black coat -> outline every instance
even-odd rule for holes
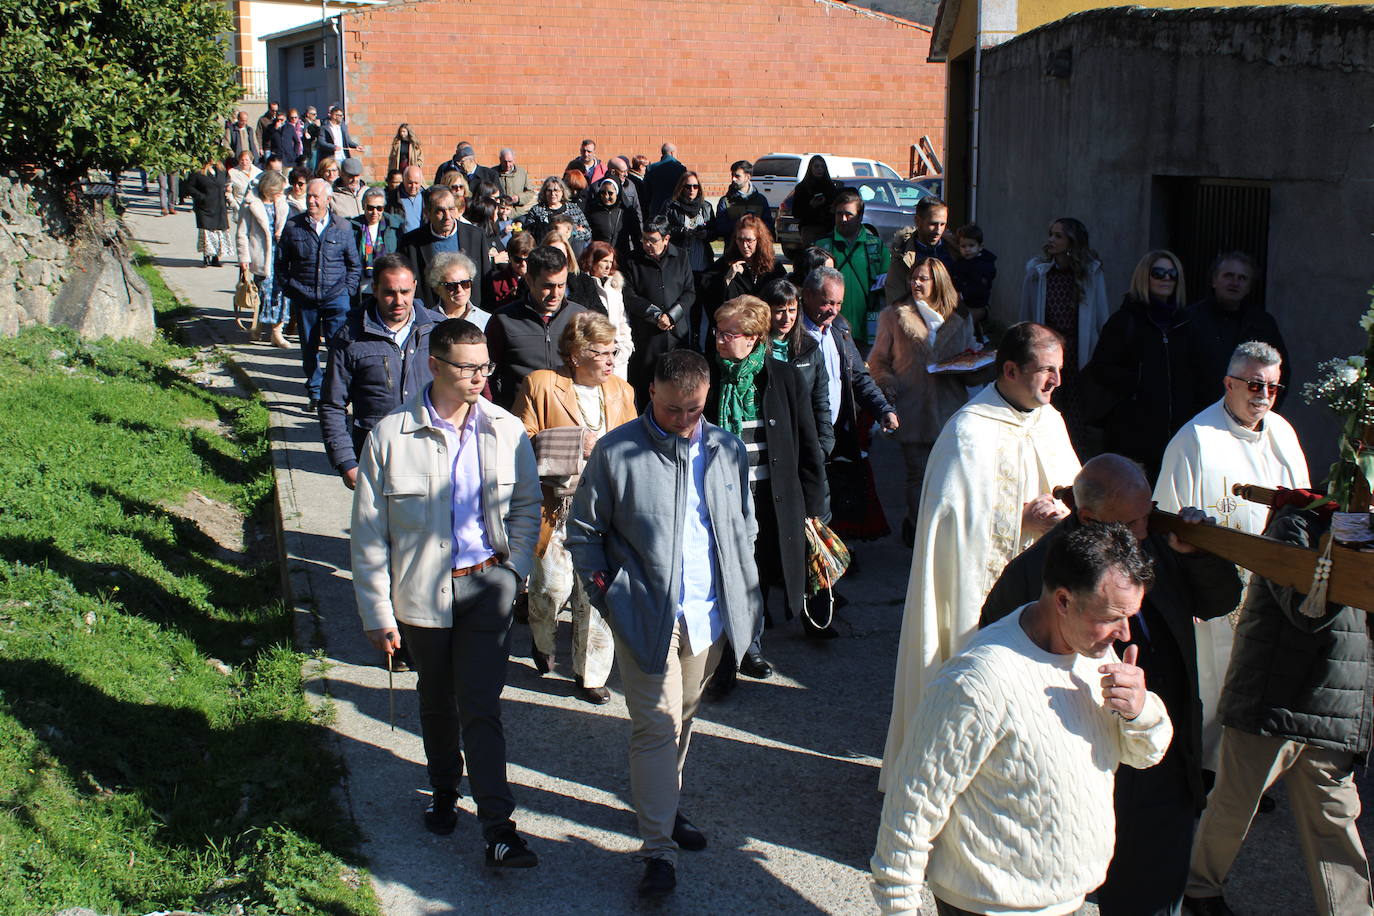
[[[656,261],[641,251],[630,256],[622,272],[626,281],[624,294],[626,313],[631,326],[635,348],[628,367],[629,381],[636,388],[637,402],[641,409],[647,401],[648,387],[652,379],[654,364],[659,356],[672,350],[691,345],[689,319],[696,296],[693,274],[684,251],[668,243],[661,258]],[[675,322],[669,330],[660,330],[657,325],[659,317],[666,314]]]
[[[603,315],[608,315],[597,287],[596,280],[586,273],[579,271],[568,275],[566,294],[568,299],[581,305],[585,308]]]
[[[460,221],[456,227],[459,249],[476,265],[477,275],[472,278],[471,302],[475,307],[483,308],[483,290],[488,287],[487,278],[492,269],[488,235],[480,228]],[[401,236],[399,253],[409,261],[416,270],[417,287],[429,293],[427,271],[437,253],[434,246],[435,236],[427,223]],[[426,301],[433,297],[431,292]]]
[[[1150,535],[1141,546],[1155,562],[1155,583],[1145,595],[1141,611],[1151,632],[1149,640],[1141,639],[1138,622],[1132,621],[1133,641],[1141,642],[1138,663],[1145,672],[1147,687],[1161,697],[1174,724],[1174,739],[1161,766],[1177,766],[1182,792],[1191,800],[1194,810],[1201,810],[1206,797],[1202,781],[1202,709],[1198,686],[1197,655],[1193,618],[1212,619],[1233,611],[1241,596],[1241,582],[1233,564],[1209,554],[1181,554],[1169,547],[1163,535]],[[1045,560],[1052,544],[1064,535],[1083,526],[1076,514],[1069,516],[1005,567],[983,604],[980,628],[1001,619],[1041,596]]]
[[[593,201],[585,208],[585,215],[590,229],[592,241],[601,241],[611,244],[616,251],[619,259],[623,260],[629,256],[640,233],[638,217],[633,209],[618,202],[609,206],[604,205],[597,201]]]
[[[705,264],[709,267],[715,259],[714,251],[709,243],[718,237],[715,231],[714,210],[709,202],[700,197],[696,201],[688,202],[675,199],[667,204],[664,214],[669,223],[671,243],[685,251],[689,251],[691,242],[697,239],[705,244]],[[686,223],[697,217],[705,222],[697,229],[690,231],[685,228]]]
[[[492,315],[485,329],[490,359],[497,364],[496,372],[491,377],[492,401],[503,407],[510,408],[522,383],[529,374],[538,369],[556,370],[564,366],[559,350],[559,342],[564,330],[573,317],[588,310],[571,299],[566,299],[550,321],[545,322],[540,311],[527,295]]]
[[[840,187],[830,178],[817,181],[808,174],[796,186],[792,195],[792,214],[800,227],[827,232],[834,227],[833,214],[830,207]]]
[[[1291,370],[1286,347],[1276,321],[1262,306],[1247,302],[1234,312],[1222,309],[1210,295],[1190,307],[1190,359],[1195,369],[1193,410],[1190,417],[1215,403],[1223,395],[1223,382],[1234,349],[1242,343],[1256,339],[1274,346],[1282,358],[1280,382],[1287,386],[1291,378]],[[1274,410],[1283,406],[1284,396],[1282,392],[1275,401]]]
[[[217,167],[211,173],[192,172],[183,185],[191,199],[198,229],[210,231],[228,230],[228,214],[226,200],[226,195],[229,184],[227,172]]]
[[[799,343],[797,350],[791,354],[789,362],[798,373],[802,384],[802,391],[809,400],[813,412],[818,440],[825,455],[829,456],[835,444],[835,436],[829,402],[829,378],[825,363],[815,340],[805,333],[800,333],[798,337]]]
[[[1196,415],[1192,399],[1195,388],[1189,342],[1190,319],[1189,310],[1180,307],[1158,321],[1145,304],[1128,293],[1121,307],[1105,322],[1086,371],[1095,387],[1093,400],[1105,434],[1105,450],[1127,456],[1143,464],[1151,482],[1157,479],[1165,447],[1179,428]]]
[[[865,408],[877,419],[895,410],[872,378],[854,342],[849,324],[840,314],[831,323],[840,359],[841,373],[841,403],[838,417],[834,424],[835,443],[831,456],[857,459],[860,451],[858,437],[859,429],[858,408]]]
[[[1222,724],[1252,734],[1270,736],[1353,754],[1362,761],[1371,745],[1371,699],[1374,695],[1374,665],[1368,615],[1362,610],[1327,603],[1320,617],[1307,617],[1299,609],[1306,596],[1291,588],[1282,588],[1256,574],[1252,579],[1236,631],[1231,660],[1218,709]],[[1276,510],[1264,535],[1306,548],[1314,547],[1330,524],[1314,513],[1289,507]]]
[[[707,284],[713,307],[717,307],[725,302],[742,295],[761,297],[762,290],[771,281],[786,277],[786,269],[781,263],[775,262],[772,270],[761,275],[755,273],[746,265],[744,270],[728,282],[724,279],[732,262],[741,260],[739,253],[732,247],[727,249],[712,268]],[[713,315],[711,323],[714,327]]]
[[[829,512],[824,457],[817,435],[808,395],[804,390],[802,378],[790,364],[769,357],[756,377],[757,399],[767,446],[768,480],[758,482],[754,501],[760,530],[754,547],[762,581],[781,579],[789,618],[803,606],[807,576],[804,522],[807,517],[827,518]],[[719,363],[711,361],[711,386],[705,413],[709,422],[716,423],[719,413]]]

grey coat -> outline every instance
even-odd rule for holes
[[[1338,751],[1348,751],[1363,759],[1371,744],[1371,699],[1374,695],[1374,666],[1367,614],[1362,610],[1327,603],[1321,617],[1308,617],[1298,610],[1306,597],[1290,588],[1280,587],[1256,574],[1251,580],[1236,630],[1232,656],[1217,712],[1223,724],[1252,734],[1276,737]],[[1329,525],[1312,512],[1285,507],[1274,512],[1265,536],[1304,547],[1314,546]]]
[[[644,674],[664,673],[670,641],[675,626],[681,582],[682,531],[690,476],[689,440],[659,431],[646,414],[607,433],[597,444],[582,475],[567,523],[566,545],[593,604],[602,613],[618,641],[627,647]],[[752,640],[763,609],[753,549],[758,527],[748,481],[748,459],[741,439],[714,425],[702,420],[707,464],[705,477],[706,501],[717,550],[715,587],[725,632],[739,664]],[[604,573],[608,588],[603,591],[593,579],[598,572]]]

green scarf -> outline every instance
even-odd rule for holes
[[[790,350],[789,341],[787,337],[771,339],[771,354],[773,358],[786,362],[790,361]]]
[[[740,361],[717,356],[721,369],[717,424],[737,436],[741,435],[743,423],[758,419],[755,378],[764,365],[767,347],[758,346]]]

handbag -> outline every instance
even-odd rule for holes
[[[850,565],[851,553],[840,537],[818,518],[808,516],[803,523],[807,544],[807,594],[813,595],[824,589],[829,595],[829,615],[824,624],[812,619],[809,612],[809,603],[804,603],[802,612],[810,623],[819,629],[829,627],[833,621],[834,601],[832,589]]]
[[[257,325],[258,317],[261,303],[259,293],[256,285],[250,278],[241,277],[236,286],[234,297],[234,311],[236,323],[241,330],[250,330]],[[251,313],[246,325],[243,315],[246,312]]]

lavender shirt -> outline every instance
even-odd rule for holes
[[[478,441],[475,428],[481,400],[471,405],[461,430],[438,416],[430,399],[430,390],[427,386],[425,393],[425,404],[431,423],[443,433],[451,461],[452,500],[451,509],[452,543],[452,569],[462,569],[481,563],[495,555],[486,532],[482,498],[482,479]]]

